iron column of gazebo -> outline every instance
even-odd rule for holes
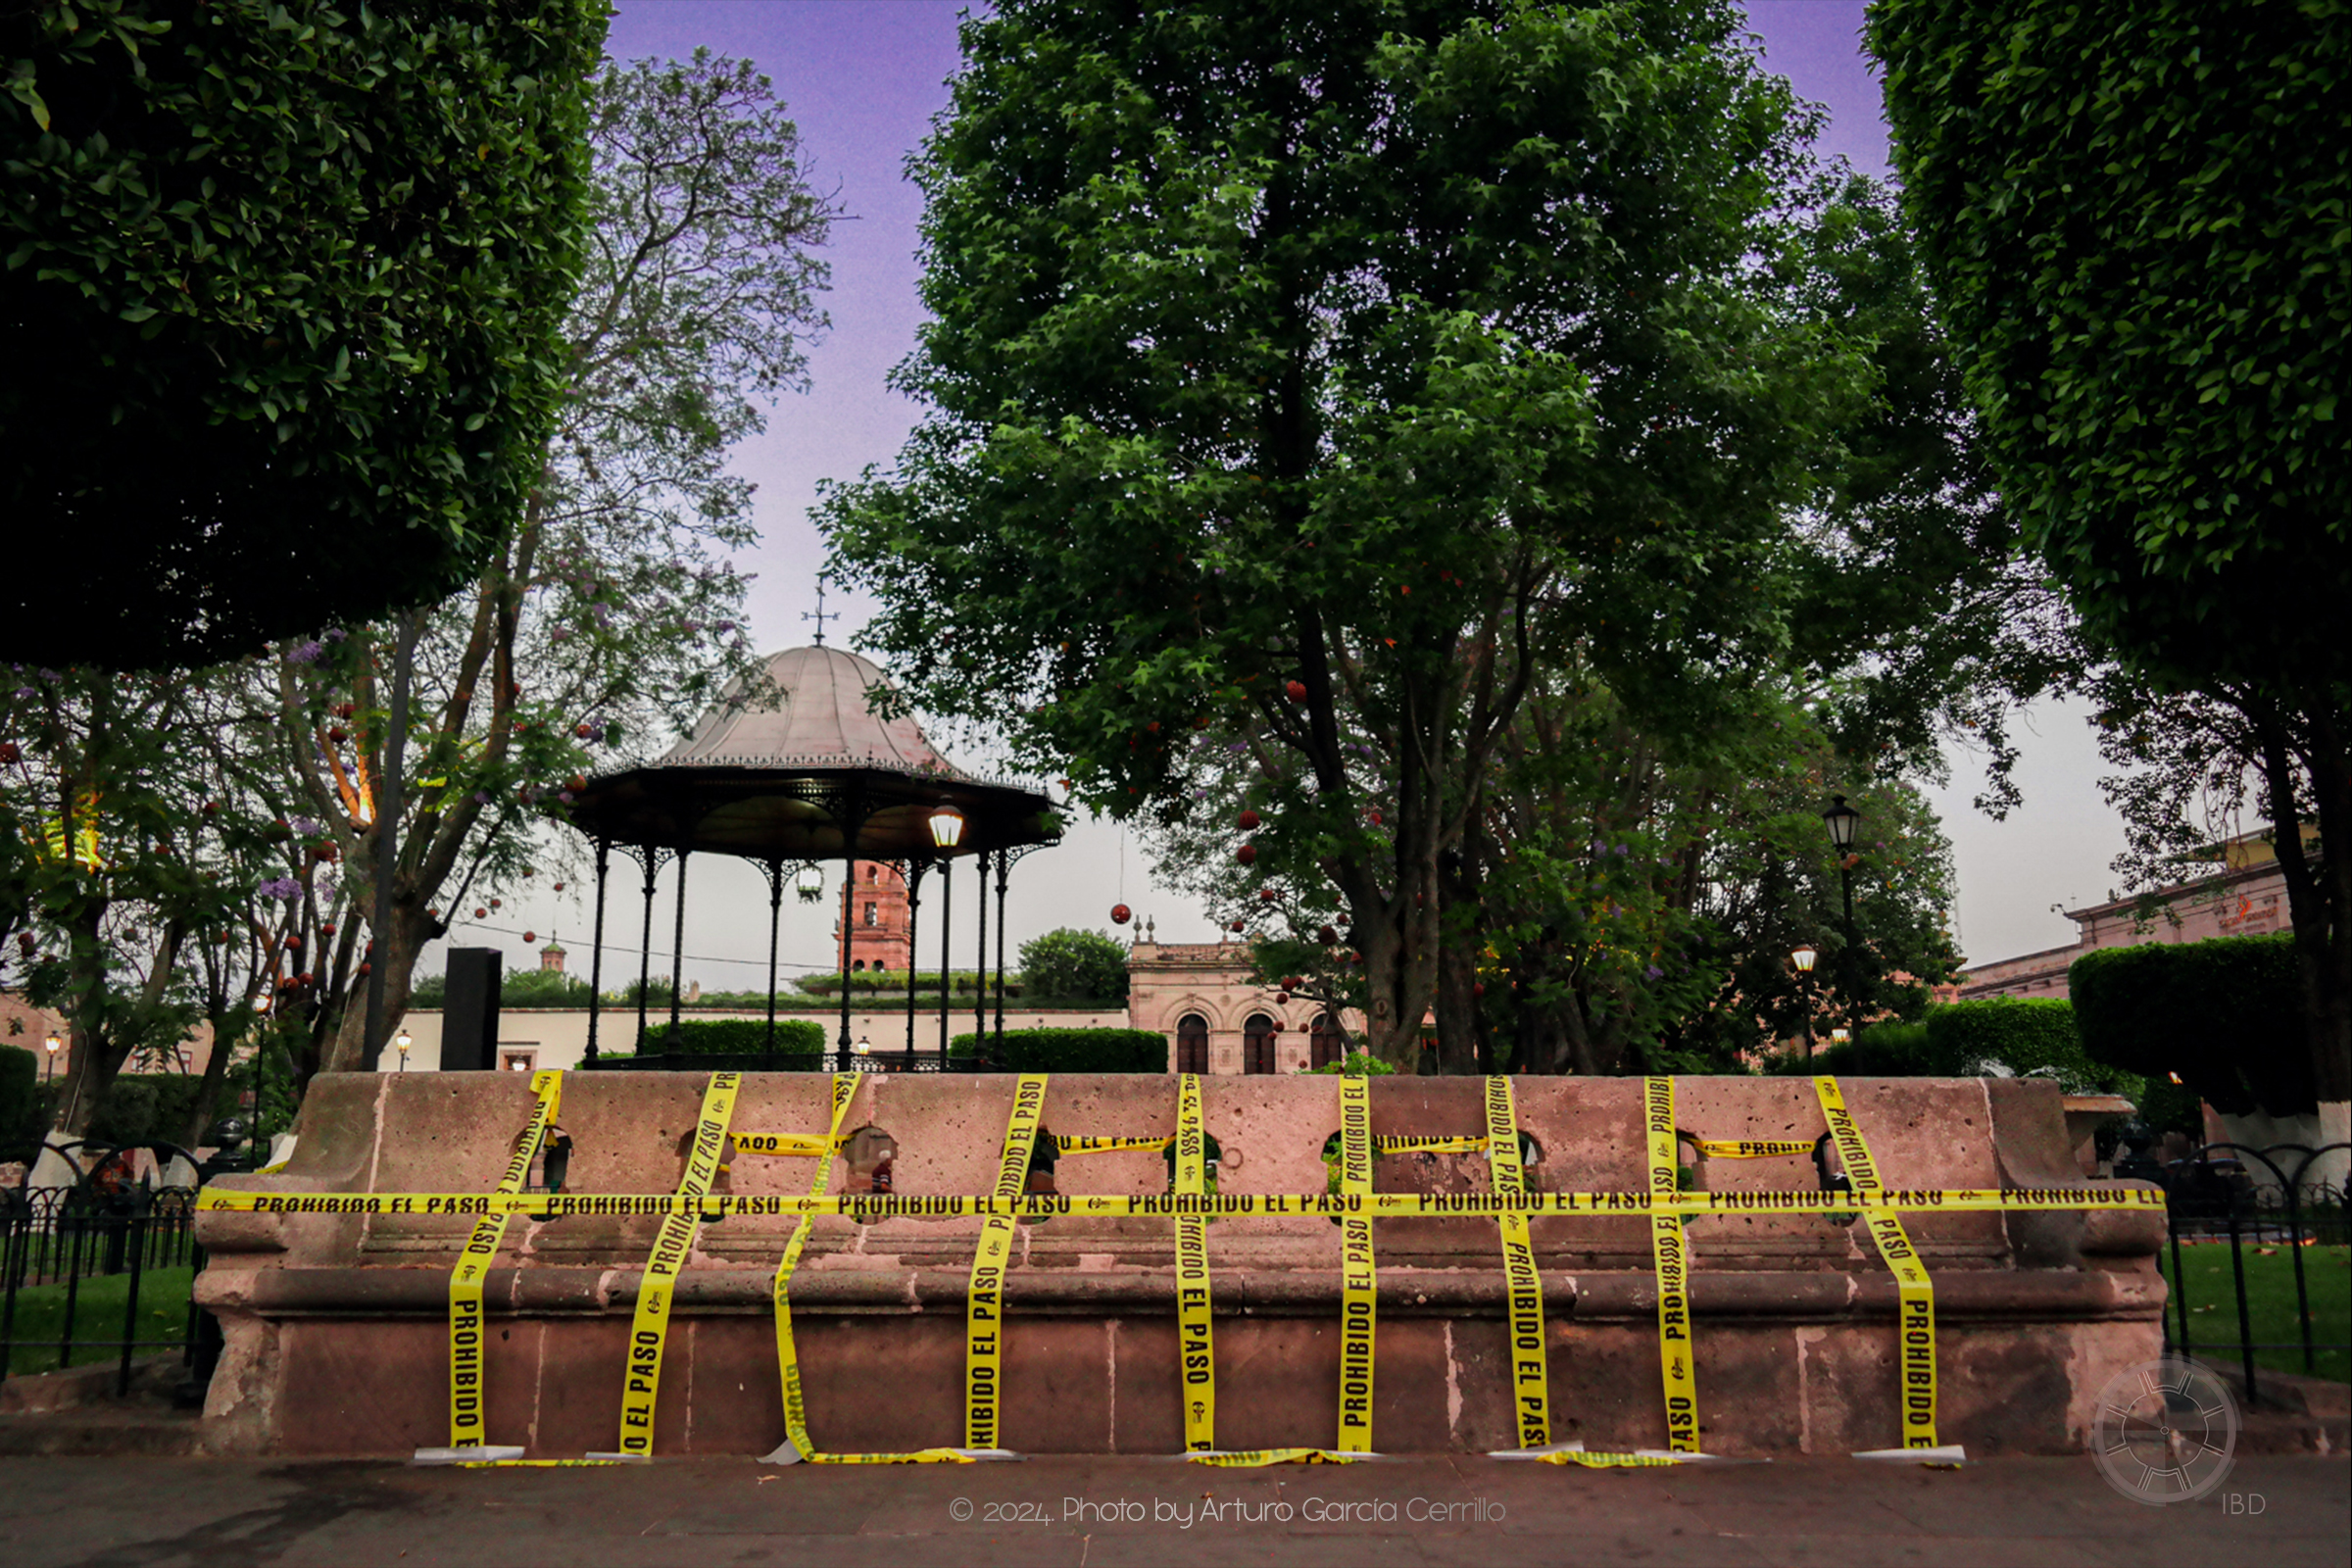
[[[683,936],[688,860],[691,851],[681,848],[676,857],[680,871],[677,880],[673,939],[672,987],[669,1009],[669,1030],[664,1054],[674,1053],[678,1041],[683,990],[682,969]]]
[[[591,995],[589,1003],[588,1036],[584,1059],[593,1063],[599,1056],[599,1020],[601,1004],[601,970],[606,909],[606,888],[609,863],[610,841],[600,835],[595,841],[596,903],[591,956]]]
[[[914,1063],[916,1048],[915,1040],[917,1005],[918,948],[919,881],[928,863],[922,857],[909,856],[905,863],[907,894],[907,952],[906,958],[906,1055],[908,1066]]]
[[[853,1071],[851,1029],[852,995],[850,986],[856,867],[859,830],[863,823],[864,802],[854,790],[841,797],[836,808],[842,834],[845,872],[840,933],[841,984],[840,1025],[837,1046],[837,1071]]]
[[[776,1003],[777,957],[783,879],[783,860],[771,858],[764,864],[770,895],[770,935],[767,970],[766,1021],[762,1053],[764,1070],[773,1070]]]
[[[952,860],[944,854],[940,859],[941,887],[940,897],[941,957],[940,982],[940,1017],[941,1037],[938,1049],[940,1070],[946,1070],[949,1057],[950,1024],[952,1002]]]

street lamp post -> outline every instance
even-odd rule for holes
[[[47,1035],[43,1044],[46,1054],[46,1064],[44,1072],[44,1086],[48,1083],[53,1075],[55,1063],[63,1043],[59,1034],[52,1029]]]
[[[1812,1020],[1809,977],[1817,963],[1818,952],[1809,944],[1802,944],[1791,952],[1790,960],[1798,977],[1802,1030],[1806,1055],[1809,1059],[1815,1054],[1816,1045],[1811,1025]]]
[[[398,1054],[398,1071],[404,1074],[413,1043],[413,1036],[405,1023],[395,1036],[395,1044]]]
[[[1861,812],[1847,804],[1843,795],[1834,795],[1832,806],[1822,813],[1838,855],[1842,891],[1845,949],[1840,957],[1840,983],[1846,993],[1849,1033],[1856,1035],[1860,1032],[1862,1000],[1855,970],[1860,951],[1854,913],[1851,853]]]

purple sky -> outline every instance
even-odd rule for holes
[[[919,411],[885,388],[885,375],[911,350],[921,314],[916,298],[919,199],[903,167],[948,100],[945,81],[958,65],[956,0],[621,0],[612,22],[607,51],[616,59],[687,56],[699,45],[756,62],[799,123],[811,175],[854,217],[833,230],[829,334],[808,355],[812,389],[776,407],[766,435],[742,449],[736,466],[755,482],[762,543],[744,563],[757,573],[749,617],[760,645],[770,650],[805,643],[821,543],[808,515],[819,482],[892,461]],[[1969,811],[1970,770],[1938,798],[1960,863],[1959,936],[1973,960],[1995,958],[2072,939],[2072,928],[2046,908],[2054,901],[2077,906],[2102,894],[2121,835],[2088,784],[2097,762],[2078,715],[2050,711],[2021,772],[2030,807],[2007,824],[1992,824]],[[1877,81],[1860,48],[1862,0],[1749,0],[1748,14],[1771,68],[1832,115],[1820,147],[1877,174],[1887,167]],[[1156,915],[1162,939],[1200,941],[1215,933],[1187,901],[1152,888],[1138,851],[1111,825],[1088,825],[1015,877],[1009,925],[1014,942],[1061,923],[1103,924],[1114,901]],[[763,934],[764,887],[749,868],[700,865],[688,918],[687,953],[751,957]],[[827,921],[787,908],[786,957],[827,963]],[[571,934],[583,968],[585,912],[549,904],[515,918]],[[828,607],[846,612],[828,640],[854,634],[871,608],[853,596],[834,595]],[[749,967],[688,963],[710,987],[746,985]],[[623,944],[636,939],[634,913],[615,901],[611,935]],[[459,930],[461,941],[499,941],[498,933]],[[523,959],[520,942],[507,939],[510,965]]]

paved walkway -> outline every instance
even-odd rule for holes
[[[2040,1565],[2340,1565],[2352,1556],[2352,1464],[2333,1458],[2245,1457],[2215,1499],[2159,1509],[2119,1497],[2084,1459],[1997,1460],[1948,1472],[1830,1460],[1607,1474],[1462,1458],[1235,1473],[1144,1459],[1049,1458],[1002,1465],[766,1469],[742,1460],[672,1461],[646,1467],[459,1471],[371,1462],[291,1463],[151,1458],[19,1458],[0,1463],[0,1556],[13,1568],[182,1568],[186,1565],[507,1568],[762,1563],[907,1568],[930,1564],[1226,1565],[1543,1564]]]

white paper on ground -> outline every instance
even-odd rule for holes
[[[505,1461],[523,1458],[526,1449],[520,1446],[471,1446],[456,1447],[420,1447],[416,1450],[412,1462],[420,1465],[432,1465]]]
[[[1934,1447],[1902,1447],[1856,1451],[1849,1457],[1864,1460],[1937,1464],[1961,1463],[1966,1461],[1964,1446],[1950,1445]]]

